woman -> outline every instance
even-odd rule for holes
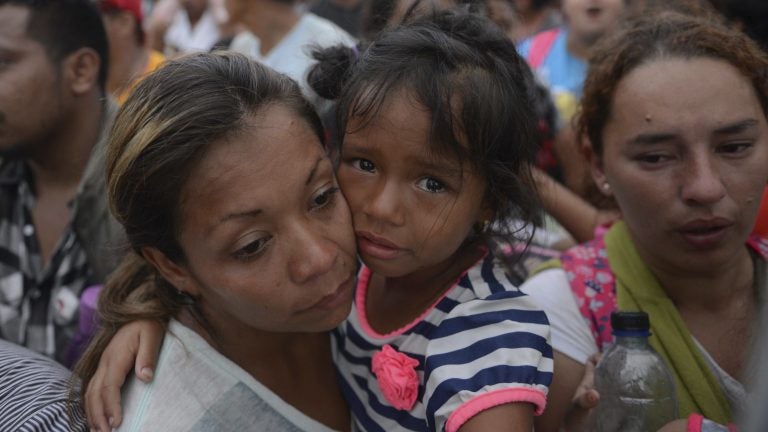
[[[110,137],[107,160],[110,208],[124,227],[133,250],[106,286],[99,301],[102,328],[77,368],[85,389],[91,380],[100,355],[112,335],[123,323],[140,318],[164,320],[171,318],[152,385],[133,380],[126,391],[126,430],[348,430],[351,422],[331,365],[329,332],[349,314],[356,269],[355,244],[348,207],[338,191],[332,165],[321,144],[322,130],[318,117],[293,80],[236,54],[199,54],[171,62],[142,81],[120,111]]]
[[[744,404],[749,348],[756,329],[756,317],[765,299],[768,247],[765,239],[751,234],[763,190],[768,180],[768,126],[765,121],[768,104],[768,59],[745,35],[710,20],[666,13],[634,21],[604,43],[590,64],[579,125],[591,163],[592,176],[600,191],[616,201],[623,218],[602,235],[565,253],[556,269],[545,270],[534,277],[522,288],[540,299],[552,323],[556,374],[550,394],[549,409],[562,418],[590,356],[610,344],[610,311],[617,310],[647,310],[651,319],[651,344],[661,353],[675,375],[680,413],[694,428],[702,422],[699,415],[723,425],[731,422]],[[577,401],[584,406],[594,405],[600,396],[593,390],[580,392]],[[685,429],[685,420],[676,425]]]

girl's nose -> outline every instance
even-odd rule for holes
[[[382,184],[367,197],[368,201],[365,210],[369,217],[380,223],[397,226],[402,226],[405,222],[405,213],[403,204],[405,198],[402,193],[394,182],[382,182]]]

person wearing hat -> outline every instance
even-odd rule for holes
[[[107,90],[122,104],[140,79],[160,66],[165,60],[164,55],[148,47],[143,26],[143,16],[141,6],[141,0],[99,0],[99,6],[108,38],[110,47],[109,53],[110,61],[107,83]]]

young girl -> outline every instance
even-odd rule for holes
[[[531,430],[533,415],[542,412],[553,370],[547,318],[510,281],[499,262],[488,251],[484,240],[509,230],[509,220],[534,221],[536,213],[528,168],[535,150],[532,145],[535,125],[530,99],[531,74],[509,40],[480,17],[462,12],[442,12],[413,21],[381,36],[358,58],[349,59],[350,69],[333,76],[346,78],[342,84],[329,79],[312,81],[332,84],[317,93],[328,95],[339,88],[338,113],[343,136],[338,171],[339,184],[350,205],[359,254],[362,261],[352,314],[336,332],[333,349],[342,390],[359,427],[366,431],[403,430]],[[149,364],[140,358],[139,370]]]

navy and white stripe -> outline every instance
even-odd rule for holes
[[[524,294],[513,285],[497,261],[489,255],[470,268],[436,305],[422,319],[397,332],[386,335],[377,335],[364,320],[361,301],[364,297],[370,272],[365,266],[361,269],[355,304],[349,319],[334,332],[334,356],[342,381],[342,389],[359,427],[368,432],[398,430],[427,431],[442,431],[451,414],[465,404],[496,390],[507,389],[525,389],[545,395],[552,378],[552,351],[549,341],[549,324],[545,314]],[[409,411],[395,409],[385,399],[371,370],[371,358],[386,344],[418,361],[419,390],[416,405]]]
[[[78,393],[70,390],[71,373],[66,369],[52,360],[9,342],[0,340],[0,431],[39,432],[67,432],[88,430],[87,429],[79,400],[70,400],[70,396],[74,396]]]

